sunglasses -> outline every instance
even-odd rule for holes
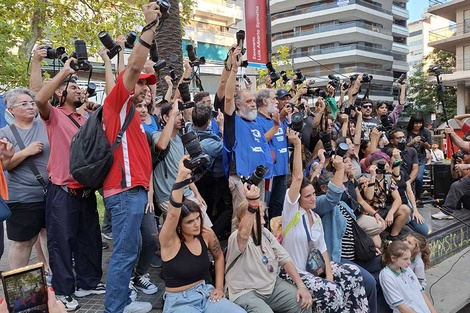
[[[269,262],[269,261],[267,257],[265,256],[263,256],[262,260],[263,264],[267,265],[267,268],[270,273],[273,273],[274,271],[274,269],[272,265],[267,263]]]
[[[369,109],[370,109],[374,106],[370,105],[363,105],[362,108]]]

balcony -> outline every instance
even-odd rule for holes
[[[185,34],[184,38],[187,39],[191,38],[193,40],[200,42],[210,43],[230,47],[235,40],[235,35],[231,33],[227,32],[219,31],[215,29],[188,25],[185,28]]]
[[[468,19],[463,22],[450,26],[434,30],[429,32],[429,41],[428,45],[431,47],[436,48],[447,51],[455,52],[457,44],[466,43],[470,43],[470,19]]]
[[[407,37],[409,36],[409,32],[407,28],[396,24],[392,24],[392,32],[394,36],[399,37]]]
[[[299,27],[306,24],[309,21],[313,20],[317,23],[327,22],[333,20],[351,20],[352,15],[357,19],[362,19],[383,24],[384,21],[393,21],[392,14],[390,10],[383,9],[381,6],[372,4],[361,0],[350,0],[348,1],[343,1],[344,5],[339,5],[336,3],[314,4],[304,5],[300,7],[287,11],[274,14],[271,16],[273,32],[279,32],[289,30],[295,27]]]
[[[402,20],[408,20],[409,16],[409,11],[396,5],[392,5],[392,13],[394,18]]]
[[[296,58],[293,63],[302,67],[304,67],[300,64],[304,63],[304,66],[311,63],[313,59],[320,61],[327,61],[332,64],[337,63],[353,62],[366,63],[374,62],[374,64],[381,65],[389,64],[390,66],[393,61],[393,57],[391,52],[384,49],[378,49],[356,44],[346,45],[335,47],[313,50],[297,52],[292,54],[292,57]]]
[[[227,2],[223,0],[199,0],[194,8],[195,15],[202,18],[213,19],[221,20],[229,24],[241,22],[244,18],[242,8],[238,5],[232,4]]]
[[[408,54],[409,50],[407,45],[406,44],[396,43],[398,42],[393,42],[392,45],[392,51],[396,53]]]
[[[274,46],[288,45],[295,42],[301,43],[301,46],[306,46],[331,42],[331,38],[334,36],[335,41],[346,42],[351,40],[351,34],[354,34],[356,41],[371,41],[372,36],[377,39],[380,38],[384,41],[390,41],[392,33],[390,30],[372,26],[362,22],[355,21],[353,22],[341,23],[337,24],[320,26],[313,29],[290,31],[274,34],[272,38],[273,43],[271,44]]]
[[[466,0],[429,0],[429,4],[428,13],[434,14],[455,22],[456,22],[456,11],[465,7],[469,7],[469,2]]]

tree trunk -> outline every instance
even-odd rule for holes
[[[47,0],[38,0],[39,5],[35,6],[33,12],[33,16],[31,22],[29,33],[25,37],[19,49],[19,55],[18,53],[19,58],[27,58],[31,53],[38,39],[42,36],[43,30],[43,26],[46,20],[46,11],[45,11],[47,4]]]
[[[171,4],[170,14],[168,19],[164,20],[164,24],[163,27],[158,34],[156,39],[158,44],[159,60],[165,60],[167,67],[161,70],[159,74],[159,81],[157,87],[157,94],[164,95],[167,89],[167,85],[163,79],[165,75],[169,75],[168,68],[169,66],[173,67],[177,76],[180,77],[183,72],[182,36],[182,26],[179,11],[179,0],[168,0]],[[176,61],[171,61],[172,58]]]

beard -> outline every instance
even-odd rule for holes
[[[73,102],[73,105],[77,108],[81,107],[82,106],[84,102],[82,102],[82,101],[80,98],[76,100]]]
[[[256,119],[257,115],[257,110],[255,109],[245,108],[241,108],[239,111],[239,116],[249,121],[253,121]]]
[[[273,114],[276,110],[277,108],[275,104],[269,104],[267,107],[267,111],[269,114]]]

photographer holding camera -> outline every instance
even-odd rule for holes
[[[264,131],[256,121],[257,114],[256,101],[255,97],[251,91],[247,90],[238,91],[234,98],[236,78],[240,62],[241,48],[237,47],[231,54],[231,61],[232,67],[225,91],[224,141],[224,145],[226,149],[229,164],[229,186],[232,193],[232,201],[235,218],[237,209],[244,198],[242,176],[247,177],[251,175],[259,165],[269,169],[266,178],[270,178],[272,174],[273,159],[271,153],[268,143],[264,135]],[[264,199],[264,179],[259,183],[261,191],[262,197]],[[231,229],[235,229],[233,223]]]
[[[470,210],[469,202],[470,204],[470,136],[467,136],[463,139],[458,136],[451,127],[447,126],[445,130],[446,134],[450,135],[453,142],[462,149],[452,155],[451,169],[452,177],[459,180],[454,182],[450,187],[449,191],[446,196],[445,200],[440,212],[432,215],[432,219],[453,219],[452,212],[462,206]]]

